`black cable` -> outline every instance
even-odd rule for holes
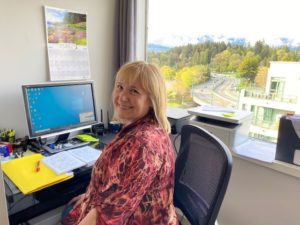
[[[41,137],[38,137],[38,141],[41,146],[45,145],[47,142],[47,138],[43,138],[45,139],[43,141]]]

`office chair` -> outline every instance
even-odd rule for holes
[[[232,161],[232,156],[227,146],[215,136],[202,128],[194,125],[186,125],[182,127],[180,147],[176,161],[175,172],[174,205],[180,209],[191,225],[214,225],[223,200],[225,195],[231,173]]]

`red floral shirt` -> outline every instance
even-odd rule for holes
[[[83,203],[72,210],[69,215],[65,218],[64,222],[69,225],[74,225],[79,223],[88,213],[94,207],[97,212],[97,225],[107,224],[122,225],[152,225],[156,224],[165,225],[178,225],[178,222],[173,204],[173,196],[175,160],[173,147],[168,134],[158,127],[150,115],[149,115],[125,127],[118,133],[112,142],[105,147],[101,155],[94,165],[90,183],[85,194]]]

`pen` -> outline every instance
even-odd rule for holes
[[[40,170],[40,161],[41,160],[37,161],[36,168],[36,172],[39,172]]]

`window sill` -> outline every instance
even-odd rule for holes
[[[275,159],[276,148],[276,144],[262,141],[255,139],[250,139],[250,140],[231,150],[233,156],[247,161],[279,172],[295,177],[300,178],[300,166],[280,161]]]

